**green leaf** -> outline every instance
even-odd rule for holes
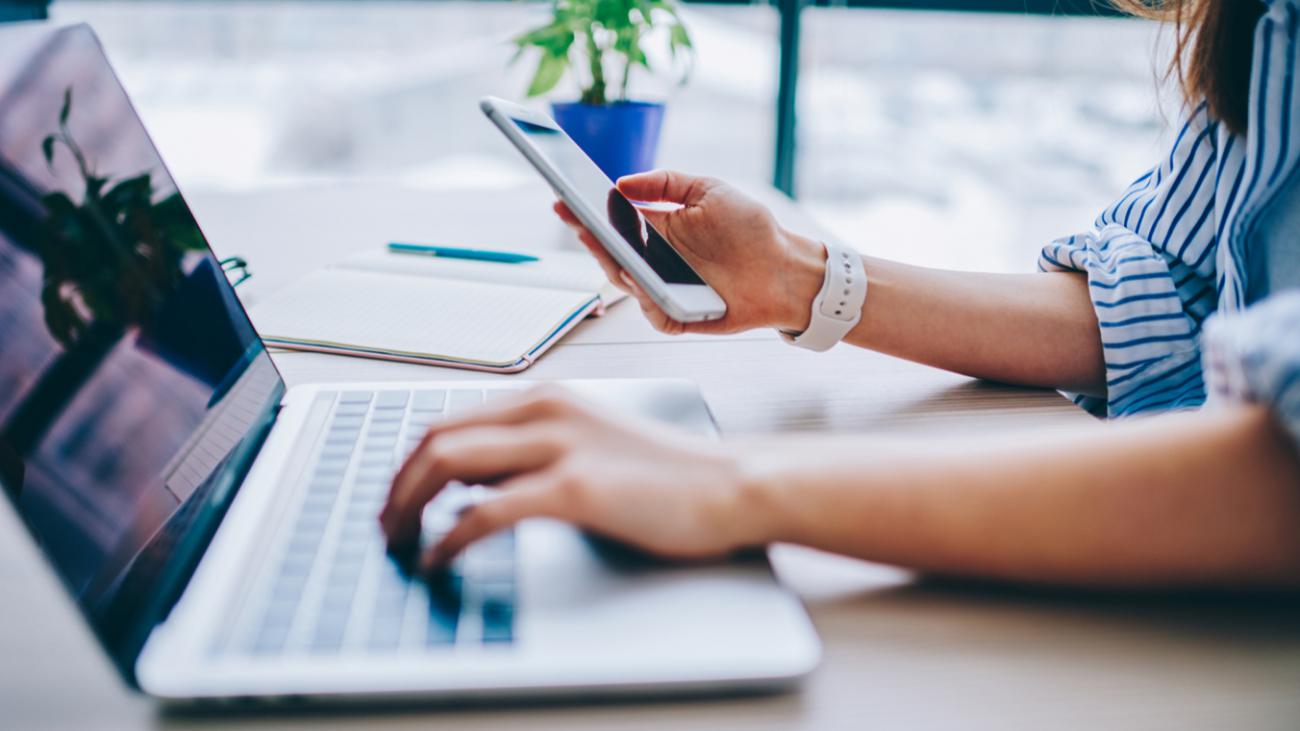
[[[65,90],[63,102],[59,117],[59,121],[60,125],[66,125],[69,118],[72,100],[72,88],[68,86]]]
[[[674,50],[680,48],[693,49],[692,41],[684,25],[680,23],[674,23],[670,29],[670,43]]]
[[[152,196],[152,187],[151,178],[148,172],[120,181],[102,195],[103,205],[111,212],[128,209],[132,207],[149,208]]]
[[[546,46],[551,39],[559,35],[569,32],[567,26],[559,23],[553,23],[527,31],[514,38],[513,42],[519,46]]]
[[[631,8],[628,0],[596,0],[591,19],[610,31],[619,32],[631,25]]]
[[[676,3],[666,0],[646,0],[645,5],[652,10],[657,10],[665,12],[676,18],[678,14]]]
[[[568,55],[557,56],[550,53],[543,53],[536,72],[526,92],[528,97],[535,97],[546,93],[553,89],[562,77],[568,66]]]
[[[629,70],[635,67],[651,68],[650,60],[642,46],[648,34],[659,28],[667,30],[667,44],[674,60],[692,49],[692,41],[679,16],[679,4],[673,0],[551,0],[551,20],[549,24],[531,30],[513,39],[517,47],[539,47],[543,54],[528,93],[532,96],[544,93],[554,87],[570,62],[570,52],[577,38],[582,39],[583,67],[592,69],[582,92],[582,100],[591,103],[604,103],[606,95],[606,83],[602,70],[605,53],[614,53],[618,58],[622,73],[618,83],[620,92],[626,95]]]
[[[44,158],[48,166],[52,167],[54,152],[54,146],[56,141],[54,135],[48,135],[43,140],[41,145]]]

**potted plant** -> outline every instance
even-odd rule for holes
[[[642,44],[654,33],[666,39],[670,55],[684,82],[693,51],[691,39],[678,14],[674,0],[551,0],[552,12],[550,21],[515,38],[520,55],[533,47],[541,51],[536,69],[526,94],[531,98],[550,92],[570,69],[582,92],[579,101],[552,104],[555,120],[611,179],[653,168],[664,111],[663,103],[629,100],[629,85],[634,68],[652,69]]]

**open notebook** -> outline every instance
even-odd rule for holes
[[[359,255],[332,267],[314,271],[251,309],[252,318],[266,344],[279,347],[502,372],[521,372],[582,319],[619,299],[623,293],[610,285],[594,261],[585,253],[547,252],[536,262],[510,264],[394,254],[383,251]]]

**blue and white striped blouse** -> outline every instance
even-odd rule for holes
[[[1300,186],[1300,95],[1295,74],[1300,61],[1300,0],[1262,0],[1269,6],[1256,31],[1248,133],[1240,137],[1209,115],[1203,103],[1190,111],[1168,157],[1137,179],[1120,199],[1101,213],[1091,231],[1053,242],[1041,251],[1040,270],[1086,272],[1100,327],[1106,364],[1107,398],[1075,396],[1076,402],[1095,413],[1117,416],[1202,405],[1208,393],[1271,404],[1300,445],[1300,205],[1295,204]]]

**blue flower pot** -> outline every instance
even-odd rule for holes
[[[624,101],[606,105],[591,105],[579,102],[557,103],[552,105],[554,118],[560,126],[598,166],[604,172],[614,181],[625,175],[653,170],[665,107],[662,103]]]

